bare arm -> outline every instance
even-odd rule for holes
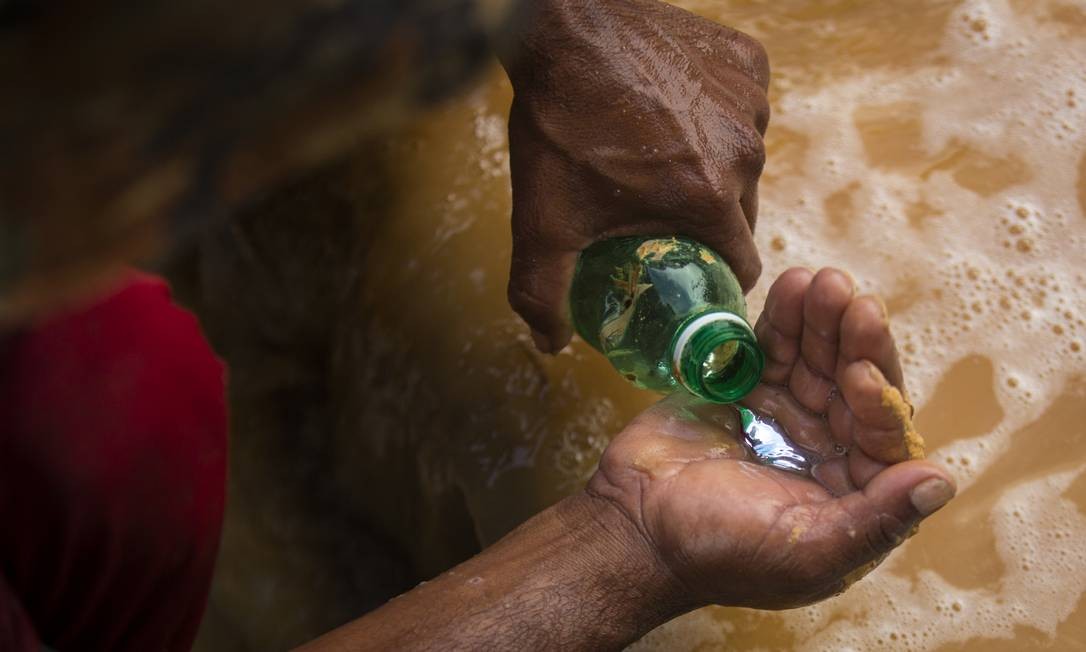
[[[817,479],[754,464],[736,441],[737,418],[731,406],[702,403],[680,391],[640,415],[612,440],[586,490],[551,507],[473,559],[312,644],[311,650],[425,649],[612,649],[621,647],[674,616],[707,603],[763,609],[792,608],[834,596],[881,561],[955,494],[953,479],[939,466],[917,458],[909,449],[910,417],[883,399],[888,395],[900,397],[905,385],[882,304],[872,296],[857,296],[850,277],[834,269],[813,273],[799,268],[784,273],[772,286],[758,329],[761,344],[774,363],[745,403],[790,428],[795,439],[824,458]],[[810,372],[797,362],[809,359],[828,369],[825,384],[818,385],[792,377]],[[826,338],[802,337],[802,332],[822,328]],[[803,405],[825,405],[818,413]]]
[[[676,580],[642,541],[632,524],[611,502],[582,492],[543,511],[481,554],[390,602],[383,607],[303,647],[307,652],[326,651],[410,649],[537,649],[596,650],[621,648],[663,622],[697,605],[684,603]]]

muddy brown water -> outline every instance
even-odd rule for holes
[[[790,265],[839,266],[852,272],[862,288],[885,296],[930,457],[946,464],[958,479],[961,495],[877,570],[837,599],[780,614],[713,607],[692,613],[649,634],[635,649],[979,650],[1080,649],[1086,635],[1086,296],[1086,2],[1065,0],[821,2],[687,0],[680,5],[758,36],[771,54],[773,111],[757,238],[767,267],[749,302],[757,315],[770,280]],[[505,131],[510,89],[496,69],[472,92],[307,184],[272,211],[287,235],[234,231],[220,251],[243,241],[257,252],[245,264],[216,265],[214,244],[203,256],[202,280],[249,275],[306,304],[306,319],[210,293],[198,304],[212,337],[231,360],[235,430],[229,514],[222,559],[202,644],[209,649],[265,649],[295,642],[380,601],[358,588],[368,584],[389,592],[443,569],[583,484],[611,435],[655,398],[626,385],[601,357],[577,341],[555,358],[540,356],[505,302],[510,201]],[[258,357],[241,325],[223,326],[231,313],[249,314],[252,327],[266,334]],[[386,553],[408,570],[372,572],[363,563]],[[381,532],[378,544],[356,543],[363,529]],[[293,340],[325,343],[298,354]],[[305,228],[336,236],[306,239]]]

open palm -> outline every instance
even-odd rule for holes
[[[953,496],[953,480],[938,466],[918,459],[906,403],[901,370],[882,303],[875,297],[856,297],[851,279],[841,271],[793,269],[782,274],[773,285],[755,330],[768,359],[762,382],[742,403],[780,423],[795,441],[819,456],[812,478],[757,464],[739,441],[741,428],[735,408],[705,403],[683,393],[670,396],[636,418],[610,445],[588,490],[614,502],[630,517],[651,547],[696,602],[783,609],[831,596],[897,546],[919,521]]]

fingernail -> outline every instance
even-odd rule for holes
[[[955,494],[955,490],[948,482],[940,478],[931,478],[915,486],[910,493],[910,500],[919,513],[924,516],[930,515],[946,504]]]
[[[552,348],[549,339],[542,334],[534,330],[531,331],[531,336],[537,349],[544,353],[550,353]]]

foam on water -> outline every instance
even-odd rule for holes
[[[894,573],[895,565],[893,559],[873,574],[872,581],[860,583],[849,592],[848,599],[838,599],[803,609],[788,618],[789,626],[795,629],[803,649],[928,649],[939,644],[962,642],[975,638],[1013,639],[1016,626],[1025,625],[1052,633],[1076,605],[1060,597],[1081,594],[1086,588],[1086,575],[1080,572],[1086,561],[1086,552],[1080,544],[1086,533],[1086,522],[1073,503],[1059,496],[1085,468],[1086,464],[1075,470],[1023,484],[1005,493],[991,513],[998,535],[998,552],[1007,566],[999,590],[964,590],[954,586],[933,572],[922,572],[916,585]],[[863,617],[872,604],[883,607],[876,618]]]
[[[929,453],[932,459],[949,462],[964,494],[1009,450],[1011,434],[1040,418],[1073,377],[1086,375],[1086,218],[1077,198],[1081,162],[1086,153],[1086,28],[1077,32],[1051,17],[1050,4],[976,0],[958,3],[947,20],[940,48],[922,63],[843,74],[829,83],[805,85],[791,73],[785,92],[775,97],[758,237],[768,280],[790,266],[840,266],[853,273],[862,289],[886,296],[914,402],[923,407],[951,363],[974,354],[993,361],[995,396],[1005,414],[998,424],[981,435],[956,439]],[[874,649],[925,650],[977,638],[1011,638],[1024,626],[1051,636],[1077,606],[1086,586],[1086,517],[1063,493],[1086,468],[1082,465],[1042,477],[1010,482],[1005,492],[993,497],[989,513],[1003,573],[987,587],[964,589],[923,568],[906,573],[899,554],[839,598],[779,616],[802,649]],[[732,630],[704,612],[688,616],[645,639],[644,646],[674,649],[727,642]],[[801,165],[773,158],[774,131],[802,135]],[[727,23],[729,14],[717,3],[679,3]],[[752,295],[752,306],[763,301],[766,282]],[[775,47],[790,47],[763,36],[772,58]],[[741,27],[761,36],[759,23]],[[938,540],[922,543],[937,555]],[[966,522],[958,536],[972,536]],[[903,13],[901,29],[910,29]]]
[[[945,437],[928,455],[948,466],[959,481],[961,509],[947,509],[877,570],[840,597],[808,608],[738,621],[734,611],[703,609],[657,630],[635,648],[673,650],[725,644],[755,648],[928,650],[976,639],[1011,639],[1023,627],[1053,637],[1086,590],[1086,563],[1082,549],[1086,518],[1064,493],[1086,467],[1060,464],[1061,449],[1052,447],[1053,467],[1021,477],[1003,470],[994,490],[991,472],[1023,453],[1012,437],[1050,411],[1073,377],[1086,374],[1086,208],[1086,71],[1086,31],[1052,18],[1055,4],[1009,1],[840,3],[686,0],[681,5],[755,34],[767,45],[774,65],[773,107],[757,237],[765,265],[762,282],[749,299],[755,313],[771,280],[789,266],[840,266],[853,274],[862,290],[885,296],[906,369],[910,396],[923,413],[953,365],[972,356],[989,361],[991,402],[1001,412],[982,428]],[[471,101],[479,169],[462,171],[447,207],[450,239],[469,226],[472,212],[490,206],[479,180],[508,177],[502,123],[507,99],[480,92]],[[583,482],[607,442],[605,431],[638,401],[616,392],[562,430],[550,463],[572,488]],[[991,537],[993,571],[982,586],[962,586],[929,567],[952,537]],[[574,396],[585,387],[569,370],[582,374],[594,360],[572,346],[554,361],[564,392]],[[889,52],[864,49],[854,62],[839,61],[874,32]],[[803,62],[807,52],[830,52],[816,65]],[[991,523],[991,533],[977,534],[978,520]],[[611,372],[600,364],[599,384]],[[798,21],[780,29],[773,21]]]
[[[957,12],[963,18],[983,16],[991,40],[972,48],[955,41],[973,42],[967,21],[950,19],[947,51],[955,69],[939,76],[927,67],[904,75],[899,69],[849,78],[828,88],[792,91],[780,99],[774,123],[811,137],[802,178],[782,181],[763,194],[763,230],[758,234],[763,251],[771,251],[776,236],[788,241],[788,256],[767,256],[766,279],[792,264],[839,264],[854,273],[864,290],[876,290],[892,298],[908,281],[915,283],[917,298],[892,317],[908,361],[912,396],[922,404],[927,389],[933,387],[947,359],[978,351],[1001,361],[1008,377],[1015,375],[1018,387],[1001,387],[1001,399],[1038,398],[1059,391],[1069,363],[1086,360],[1072,344],[1083,335],[1086,306],[1082,272],[1086,258],[1082,217],[1075,201],[1076,166],[1084,150],[1081,140],[1072,144],[1055,124],[1086,125],[1085,103],[1072,107],[1055,101],[1065,87],[1086,96],[1086,48],[1073,51],[1044,36],[1045,25],[1014,24],[1004,3],[970,2]],[[853,119],[858,110],[903,103],[887,120],[888,128],[912,120],[922,123],[922,153],[915,161],[880,163],[865,158],[863,139]],[[971,156],[977,168],[1006,166],[1008,160],[1019,159],[1026,176],[987,196],[967,187]],[[852,182],[859,183],[852,202],[861,208],[842,234],[824,218],[824,198]],[[1001,43],[1010,37],[1020,44],[1019,70],[993,84],[977,84],[974,73],[985,75],[1006,65]],[[909,220],[910,204],[924,200],[938,213],[916,228]],[[1044,408],[1043,401],[1030,400],[1018,414],[1024,422]],[[940,156],[966,160],[955,169],[940,169]],[[1014,35],[1033,31],[1038,35],[1030,39]]]

